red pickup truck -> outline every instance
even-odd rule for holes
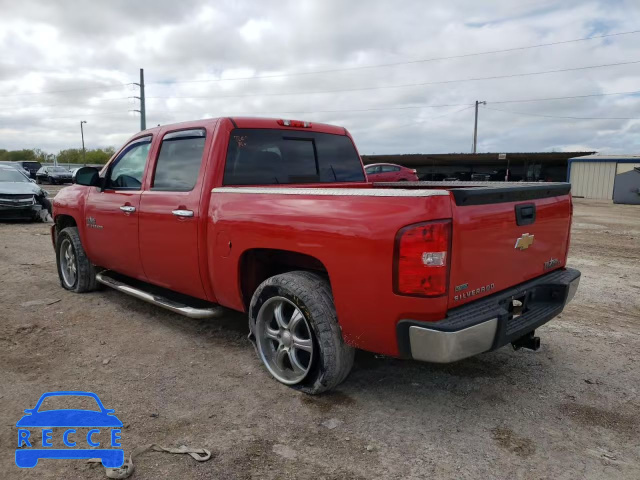
[[[451,362],[508,345],[536,349],[540,343],[533,331],[561,312],[577,290],[580,272],[565,267],[569,247],[572,206],[568,183],[515,184],[419,182],[367,183],[361,160],[349,133],[343,127],[298,121],[254,118],[221,118],[157,127],[135,134],[100,171],[89,166],[76,172],[73,186],[61,190],[55,198],[52,234],[61,286],[76,293],[88,292],[103,284],[189,317],[204,318],[220,315],[221,306],[248,313],[251,338],[265,367],[278,381],[313,395],[343,382],[352,367],[355,347],[390,356],[433,362]]]

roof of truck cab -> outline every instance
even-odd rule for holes
[[[197,120],[170,124],[160,125],[156,127],[150,128],[136,135],[136,137],[145,134],[152,134],[157,132],[162,129],[168,129],[177,128],[182,129],[204,127],[213,127],[219,120],[226,120],[230,122],[237,128],[277,129],[308,131],[341,135],[345,135],[346,131],[344,127],[314,122],[306,122],[311,126],[307,127],[289,127],[278,124],[279,118],[249,117],[220,117],[214,118]],[[299,120],[297,119],[286,119],[289,120]]]
[[[308,131],[341,135],[345,135],[346,131],[344,127],[314,122],[309,122],[301,119],[279,118],[247,117],[230,117],[230,120],[234,123],[237,128],[252,128],[275,129],[297,130]],[[310,127],[292,127],[280,125],[277,121],[281,120],[292,120],[306,122]]]

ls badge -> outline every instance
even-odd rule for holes
[[[515,244],[515,248],[521,250],[521,251],[526,249],[530,247],[534,242],[534,235],[529,235],[528,233],[524,233],[522,236],[517,239]]]

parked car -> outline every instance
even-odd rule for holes
[[[0,165],[0,219],[15,219],[46,220],[47,216],[51,213],[51,203],[48,199],[48,193],[34,183],[27,176],[10,166]]]
[[[42,169],[42,166],[40,162],[36,161],[17,161],[16,163],[20,164],[22,168],[29,172],[29,176],[33,179],[36,179],[36,174],[41,167]]]
[[[413,182],[418,181],[416,170],[393,164],[380,163],[376,164],[372,164],[365,166],[365,171],[367,178],[370,182],[386,182],[409,181]]]
[[[444,181],[447,177],[447,175],[442,173],[427,173],[419,177],[420,181]]]
[[[488,173],[474,173],[472,174],[471,175],[471,181],[491,181],[492,177],[492,175]]]
[[[369,183],[350,134],[343,127],[298,121],[255,118],[218,118],[157,127],[135,134],[101,170],[87,166],[76,173],[75,185],[62,190],[55,196],[52,235],[60,281],[64,289],[79,293],[91,291],[100,283],[188,317],[203,318],[219,315],[221,306],[247,313],[252,340],[265,367],[278,381],[312,395],[333,388],[345,379],[352,367],[355,347],[393,357],[447,363],[509,345],[537,350],[540,341],[533,331],[560,313],[576,292],[581,272],[566,267],[572,211],[570,184],[511,184],[507,187],[410,188]]]
[[[2,161],[0,161],[0,165],[4,165],[13,168],[28,177],[30,176],[28,171],[21,166],[18,162]]]
[[[36,174],[36,179],[37,183],[41,183],[46,182],[53,185],[55,184],[70,183],[72,182],[72,176],[71,172],[67,169],[63,167],[59,166],[44,166],[39,169]]]

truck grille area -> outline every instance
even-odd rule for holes
[[[0,194],[0,207],[25,207],[33,205],[35,202],[35,198],[33,194],[16,194],[14,195]]]

